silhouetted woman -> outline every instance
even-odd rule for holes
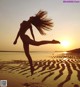
[[[41,35],[44,35],[45,34],[43,30],[51,30],[50,27],[51,29],[53,22],[52,24],[51,19],[48,19],[46,18],[47,16],[46,17],[47,13],[46,11],[42,11],[40,10],[35,16],[31,16],[28,21],[24,21],[20,24],[20,28],[16,38],[14,42],[15,45],[17,43],[17,39],[18,39],[20,35],[21,40],[22,40],[25,53],[29,61],[31,69],[31,74],[33,74],[34,69],[31,56],[30,57],[29,49],[29,45],[33,45],[37,46],[45,44],[56,44],[61,42],[55,40],[49,41],[35,41],[35,39],[32,28],[32,25],[34,25]],[[32,39],[31,40],[29,36],[24,33],[29,29],[30,29],[33,40]]]

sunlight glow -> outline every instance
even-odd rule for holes
[[[67,61],[69,59],[67,58],[63,58],[63,60]]]
[[[62,41],[61,44],[63,47],[68,47],[70,45],[69,41]]]
[[[69,52],[66,51],[62,53],[66,54]]]

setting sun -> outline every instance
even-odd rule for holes
[[[61,44],[63,47],[68,47],[70,45],[69,41],[62,41]]]

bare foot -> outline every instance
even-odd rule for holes
[[[60,44],[60,42],[56,40],[52,40],[52,43],[55,44]]]

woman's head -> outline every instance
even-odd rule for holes
[[[38,30],[43,36],[45,34],[44,30],[51,30],[52,25],[53,27],[53,23],[50,18],[49,20],[47,17],[47,12],[46,11],[42,11],[40,10],[35,16],[31,16],[29,20]]]

